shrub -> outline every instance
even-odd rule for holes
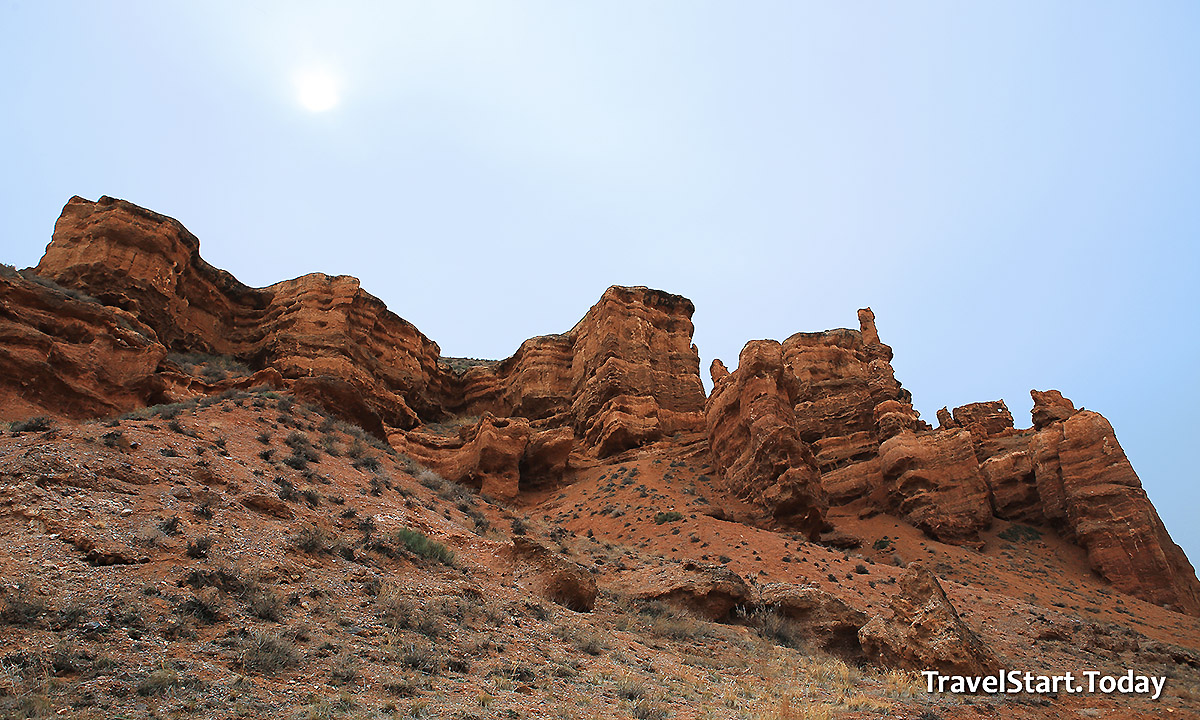
[[[302,551],[309,554],[328,553],[332,551],[334,544],[334,539],[330,533],[325,530],[314,525],[307,525],[299,531],[295,539],[295,546]]]
[[[374,472],[378,472],[381,467],[379,460],[375,457],[370,455],[363,455],[356,459],[351,463],[353,468],[360,469],[365,469]]]
[[[431,675],[438,674],[442,668],[442,659],[440,653],[428,643],[409,643],[402,648],[400,660],[403,665],[412,669]]]
[[[264,673],[279,671],[295,665],[299,662],[299,656],[294,644],[289,640],[270,633],[253,633],[240,659],[242,667],[248,670]]]
[[[425,487],[435,491],[441,490],[446,482],[439,474],[429,469],[423,469],[418,473],[417,478],[418,482]]]
[[[423,558],[431,559],[451,567],[455,565],[455,554],[444,545],[433,540],[418,531],[402,528],[393,533],[393,538],[397,544],[402,546],[411,553]]]
[[[191,616],[204,623],[212,623],[217,621],[221,614],[221,606],[220,595],[215,587],[205,587],[199,589],[195,594],[183,600],[175,609],[178,614]]]
[[[668,511],[666,512],[659,512],[655,514],[654,519],[655,523],[659,525],[669,522],[675,522],[684,518],[683,514],[677,511]]]
[[[20,585],[14,588],[0,587],[0,624],[17,625],[31,625],[48,609],[44,600],[34,594],[29,588]]]
[[[178,365],[188,374],[197,375],[209,382],[215,382],[232,377],[245,377],[253,374],[249,368],[235,359],[227,356],[198,353],[172,353],[167,356],[168,360]]]
[[[308,460],[305,456],[294,452],[293,454],[285,458],[282,462],[286,465],[296,470],[306,470],[308,465]]]
[[[379,590],[376,601],[379,616],[392,631],[410,630],[434,639],[441,633],[442,628],[436,616],[401,592],[394,586],[388,585]]]
[[[172,688],[181,684],[180,678],[173,668],[163,666],[138,682],[136,686],[136,692],[142,696],[160,695]]]
[[[796,622],[778,612],[777,608],[767,607],[758,609],[750,613],[747,617],[749,624],[756,629],[760,636],[778,645],[798,649],[803,649],[805,645],[803,636],[799,627]]]
[[[343,655],[334,662],[331,671],[331,679],[336,684],[343,684],[351,682],[358,678],[360,673],[358,663],[353,656],[347,655]]]
[[[597,656],[603,653],[607,648],[602,636],[592,630],[581,630],[567,626],[556,628],[556,633],[559,637],[568,642],[578,650],[587,654]]]
[[[9,428],[14,432],[30,432],[47,431],[51,429],[53,425],[52,421],[49,417],[43,416],[36,416],[23,421],[13,422]]]
[[[194,541],[188,543],[186,553],[190,558],[197,559],[207,558],[208,552],[212,547],[213,541],[211,537],[206,535],[198,538]]]
[[[998,533],[998,537],[1006,541],[1018,543],[1039,541],[1041,538],[1041,533],[1035,528],[1019,524],[1015,524]]]
[[[290,481],[281,478],[277,481],[280,487],[277,493],[278,496],[281,500],[288,501],[295,499],[298,495],[298,494],[294,486]]]

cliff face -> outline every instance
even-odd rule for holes
[[[1182,550],[1172,541],[1106,419],[1091,411],[1079,411],[1040,430],[1033,440],[1034,474],[1041,512],[1045,520],[1064,527],[1087,551],[1092,568],[1123,592],[1194,615],[1200,614],[1200,587],[1192,567]]]
[[[811,449],[799,436],[793,405],[800,386],[784,366],[782,345],[773,341],[750,341],[741,352],[738,369],[730,374],[719,361],[714,362],[712,370],[714,388],[706,406],[706,418],[712,458],[726,489],[737,497],[748,500],[762,509],[779,525],[799,529],[813,538],[824,529],[827,503]]]
[[[235,357],[255,369],[274,368],[286,379],[301,379],[313,399],[335,398],[344,385],[362,398],[351,419],[379,432],[384,424],[406,428],[442,416],[438,346],[359,287],[357,279],[313,274],[260,289],[249,288],[224,271],[213,268],[199,256],[199,241],[175,220],[107,196],[94,203],[75,196],[66,206],[55,227],[53,238],[34,273],[89,294],[106,304],[129,311],[152,329],[156,340],[171,351],[209,353]],[[345,410],[341,403],[331,403],[332,408]]]
[[[90,299],[26,279],[14,272],[0,274],[0,406],[7,417],[14,419],[47,413],[72,418],[88,418],[124,412],[159,401],[166,386],[154,373],[168,351],[155,339],[154,333],[131,314],[104,306]]]
[[[467,414],[491,413],[524,416],[542,426],[571,426],[583,443],[605,457],[683,430],[699,429],[705,397],[699,374],[699,355],[691,341],[693,304],[686,298],[642,287],[613,287],[609,288],[569,333],[535,338],[525,342],[514,356],[494,366],[472,368],[462,376],[460,408]]]
[[[1200,616],[1200,584],[1182,551],[1171,541],[1107,421],[1096,413],[1079,411],[1057,391],[1034,392],[1033,429],[1017,429],[1003,400],[940,410],[938,430],[919,419],[891,366],[892,349],[881,342],[871,309],[859,310],[859,328],[794,334],[783,342],[760,340],[747,343],[732,373],[718,360],[712,365],[713,393],[705,398],[691,319],[695,307],[686,298],[643,287],[610,287],[569,332],[529,339],[507,360],[463,364],[440,358],[439,346],[348,277],[313,274],[255,290],[202,260],[197,239],[176,221],[120,200],[71,198],[44,255],[30,279],[9,270],[0,279],[0,411],[7,420],[43,413],[72,418],[104,417],[147,405],[260,384],[286,389],[358,424],[442,475],[504,500],[569,481],[573,468],[619,462],[643,446],[687,444],[711,460],[713,501],[746,504],[765,527],[795,530],[813,539],[828,527],[835,510],[867,516],[886,512],[942,542],[978,548],[995,519],[1050,527],[1085,549],[1093,569],[1124,593]],[[171,359],[170,353],[206,353],[234,358],[249,367],[250,377],[220,381],[198,376]]]

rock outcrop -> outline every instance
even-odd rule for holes
[[[824,489],[830,502],[838,506],[866,496],[883,484],[878,458],[878,447],[881,440],[877,430],[876,408],[887,402],[906,404],[912,399],[896,379],[891,365],[892,349],[880,341],[874,314],[869,307],[858,311],[859,328],[796,333],[782,343],[784,364],[795,381],[794,412],[799,437],[812,446]]]
[[[579,440],[599,457],[607,457],[681,431],[701,430],[705,396],[699,373],[699,356],[692,342],[694,305],[685,298],[649,288],[612,286],[567,334],[538,337],[525,342],[514,356],[495,365],[468,369],[462,376],[460,411],[468,415],[484,412],[527,417],[537,426],[571,426]]]
[[[290,391],[370,431],[451,480],[478,488],[496,499],[515,500],[526,490],[567,481],[572,468],[631,456],[630,450],[677,436],[707,449],[719,478],[713,487],[746,502],[754,521],[816,538],[828,529],[829,506],[864,517],[889,511],[940,541],[975,546],[993,518],[1053,527],[1086,550],[1093,569],[1124,593],[1200,616],[1200,586],[1186,557],[1171,540],[1105,418],[1079,410],[1057,391],[1033,392],[1033,429],[1017,429],[1003,400],[939,410],[937,431],[921,420],[891,367],[892,349],[881,342],[872,310],[858,311],[859,328],[796,333],[782,343],[760,339],[746,344],[735,371],[712,362],[713,391],[706,400],[693,335],[691,300],[656,289],[612,286],[569,332],[532,338],[502,362],[441,358],[439,346],[362,289],[354,277],[313,274],[261,288],[250,288],[200,258],[198,240],[177,221],[112,197],[93,202],[76,197],[66,204],[45,254],[34,272],[0,271],[0,419],[21,419],[40,414],[82,419],[113,415],[149,405],[265,385]],[[219,380],[190,368],[181,353],[204,353],[243,364],[239,377]],[[258,512],[279,512],[257,500]],[[718,500],[711,513],[726,518]]]
[[[199,241],[176,220],[107,196],[94,203],[75,196],[67,204],[55,227],[53,238],[35,272],[62,285],[92,295],[105,304],[127,310],[152,329],[158,341],[171,351],[208,353],[235,357],[255,369],[274,367],[285,378],[328,378],[349,384],[379,421],[395,427],[413,427],[422,420],[438,419],[444,414],[439,395],[438,346],[363,290],[354,277],[313,274],[260,289],[249,288],[224,271],[212,267],[199,256]]]
[[[1193,615],[1200,615],[1200,584],[1185,554],[1170,538],[1119,443],[1110,424],[1099,413],[1079,411],[1064,419],[1054,420],[1040,430],[1035,439],[1034,473],[1044,518],[1065,528],[1087,552],[1092,567],[1122,592]],[[1070,401],[1060,402],[1059,394],[1051,408],[1065,408]],[[1051,415],[1041,407],[1042,419]],[[1039,407],[1035,407],[1035,418],[1039,417]]]
[[[993,653],[960,618],[935,576],[919,566],[911,566],[899,580],[899,590],[891,602],[892,617],[875,616],[859,630],[858,637],[866,657],[871,661],[882,665],[916,671],[935,670],[945,675],[982,675],[996,672],[1001,667]]]
[[[894,512],[936,539],[946,542],[968,544],[977,542],[979,532],[989,526],[992,516],[987,485],[981,476],[970,432],[963,430],[940,430],[923,433],[902,432],[886,440],[880,447],[881,468],[889,504]]]
[[[638,586],[630,595],[636,599],[661,601],[696,614],[706,619],[717,621],[726,619],[735,606],[747,604],[751,599],[751,589],[739,575],[719,565],[686,562],[662,567],[639,580]]]
[[[999,434],[1014,427],[1014,420],[1003,400],[999,401],[972,403],[961,407],[955,408],[952,415],[955,426],[968,429],[978,436],[983,437]]]
[[[43,281],[35,282],[11,270],[0,276],[0,420],[16,420],[44,414],[80,419],[121,413],[163,400],[166,384],[154,374],[167,352],[150,329],[128,312],[98,304],[79,293],[63,290]]]
[[[395,432],[389,438],[391,443],[421,464],[434,470],[447,480],[479,489],[482,493],[498,499],[509,500],[516,498],[522,487],[522,481],[534,481],[561,473],[566,466],[574,442],[571,434],[560,429],[534,431],[526,418],[498,418],[488,413],[472,426],[461,428],[457,436],[444,436],[429,432]]]
[[[762,508],[775,523],[804,532],[814,539],[826,526],[824,514],[827,504],[811,450],[797,434],[793,404],[797,389],[795,379],[784,367],[781,344],[773,341],[751,341],[741,352],[738,369],[721,377],[720,369],[714,364],[714,388],[705,408],[712,459],[726,488],[735,495]]]
[[[860,662],[865,658],[857,633],[869,620],[865,614],[852,608],[836,596],[818,589],[785,583],[769,583],[757,587],[754,599],[755,606],[761,611],[773,611],[791,621],[802,636],[812,645],[849,662]]]

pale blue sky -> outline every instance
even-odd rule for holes
[[[1200,558],[1199,490],[1194,452],[1200,391],[1196,370],[1200,204],[1200,4],[1192,2],[909,2],[905,3],[513,2],[340,3],[0,2],[0,58],[4,65],[4,171],[0,178],[0,261],[35,265],[69,196],[118,196],[177,218],[201,239],[204,258],[251,285],[263,285],[312,271],[351,274],[453,355],[504,358],[527,336],[567,330],[610,284],[645,284],[691,297],[705,372],[713,356],[732,364],[745,340],[856,324],[855,309],[871,304],[897,370],[927,420],[942,406],[1004,397],[1021,425],[1028,425],[1029,388],[1052,388],[1109,418],[1175,539]],[[341,101],[327,112],[311,113],[298,100],[295,77],[315,71],[334,78]]]

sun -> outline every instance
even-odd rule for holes
[[[325,71],[309,71],[298,74],[295,79],[295,83],[300,104],[311,112],[323,112],[331,109],[337,105],[340,99],[336,79],[329,73]]]

